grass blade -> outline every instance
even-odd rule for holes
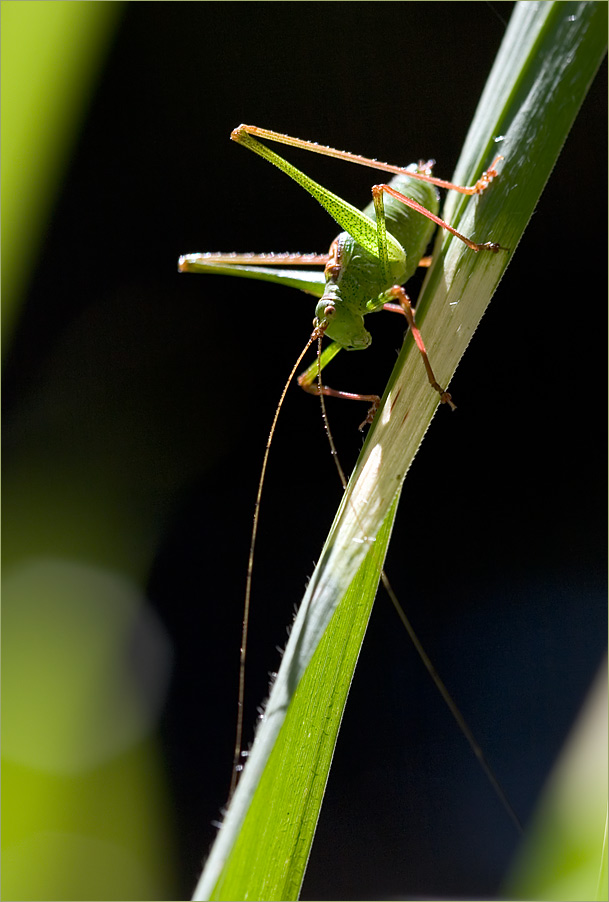
[[[304,598],[247,765],[195,893],[195,899],[296,899],[309,853],[346,694],[377,585],[403,481],[437,407],[436,394],[430,390],[417,352],[409,335],[388,384],[383,401],[338,512]],[[450,236],[438,236],[433,265],[416,308],[439,383],[448,384],[514,252],[605,51],[607,6],[593,3],[518,3],[466,140],[454,179],[471,184],[499,152],[504,155],[500,177],[484,195],[470,199],[452,198],[447,202],[446,219],[476,241],[494,240],[510,250],[475,255]]]

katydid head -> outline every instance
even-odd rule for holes
[[[328,294],[328,285],[326,292],[316,306],[314,325],[317,327],[325,325],[325,334],[347,350],[359,350],[367,348],[372,340],[370,333],[365,329],[363,315],[353,311],[341,304],[341,299],[336,293]]]

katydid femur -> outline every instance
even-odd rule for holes
[[[492,242],[477,244],[458,232],[438,217],[439,201],[437,187],[452,189],[465,194],[478,194],[485,190],[495,176],[498,157],[473,187],[464,187],[433,177],[430,172],[434,161],[398,167],[249,125],[241,125],[231,133],[231,138],[255,152],[290,176],[318,201],[344,230],[336,237],[327,255],[277,254],[191,254],[180,257],[178,267],[181,272],[211,272],[271,281],[300,288],[320,298],[316,307],[314,324],[333,340],[320,359],[297,379],[302,388],[312,393],[370,402],[371,406],[363,425],[371,422],[379,404],[378,396],[344,392],[316,384],[317,371],[329,362],[340,349],[361,350],[369,346],[372,339],[364,324],[364,315],[385,310],[400,312],[405,315],[422,358],[430,384],[438,392],[441,402],[454,407],[450,394],[438,384],[432,369],[422,337],[415,323],[412,305],[402,285],[409,280],[421,263],[429,263],[423,256],[436,225],[443,227],[475,252],[483,250],[497,252],[501,246]],[[396,174],[390,183],[372,187],[373,202],[361,211],[314,181],[259,141],[257,137],[308,150]],[[266,266],[324,265],[324,274],[299,270],[283,271]]]
[[[379,405],[379,396],[349,393],[322,386],[320,372],[341,349],[356,350],[368,348],[372,339],[364,324],[365,314],[388,310],[405,314],[432,387],[439,395],[441,402],[455,408],[450,394],[437,382],[408,296],[403,287],[420,265],[429,265],[429,259],[423,256],[437,224],[466,244],[473,252],[502,250],[496,242],[475,243],[439,218],[438,186],[470,195],[482,193],[496,176],[498,156],[473,187],[462,187],[431,176],[433,161],[398,167],[249,125],[240,125],[230,136],[275,165],[312,195],[344,230],[333,242],[327,255],[210,253],[184,255],[179,260],[178,271],[222,274],[274,282],[303,290],[319,298],[315,311],[314,330],[292,370],[281,395],[267,441],[256,500],[247,575],[240,663],[238,717],[231,796],[240,770],[246,649],[253,564],[261,494],[273,434],[283,399],[306,351],[325,334],[333,341],[297,379],[302,388],[314,394],[368,401],[371,405],[362,427],[371,422]],[[362,212],[323,187],[259,141],[258,137],[395,174],[390,183],[372,187],[373,201]],[[381,580],[425,665],[510,816],[520,829],[519,821],[470,730],[426,654],[383,572]],[[276,269],[293,265],[325,267],[323,273],[296,269]]]

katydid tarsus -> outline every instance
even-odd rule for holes
[[[241,767],[245,665],[253,564],[261,495],[271,442],[282,402],[307,350],[317,341],[319,348],[316,361],[297,378],[301,387],[316,395],[367,401],[370,407],[361,428],[372,421],[381,400],[376,395],[345,392],[321,384],[321,371],[340,350],[364,350],[372,339],[364,324],[364,315],[385,310],[404,314],[422,359],[431,388],[438,393],[439,401],[455,408],[450,394],[436,379],[420,332],[416,325],[413,307],[403,287],[419,266],[429,266],[430,258],[423,257],[437,224],[475,251],[498,252],[502,248],[494,242],[475,243],[439,218],[439,187],[470,195],[482,193],[496,176],[499,156],[472,187],[462,187],[432,176],[433,161],[398,167],[253,126],[241,125],[232,132],[231,138],[271,162],[310,193],[343,229],[326,254],[195,253],[180,257],[178,271],[222,274],[274,282],[299,289],[317,297],[313,332],[293,367],[279,400],[267,442],[256,500],[247,575],[240,660],[238,712],[231,796]],[[262,138],[394,174],[390,182],[372,187],[373,202],[361,211],[317,183],[257,139]],[[382,581],[417,651],[511,818],[520,829],[520,824],[474,736],[420,644],[383,571]],[[294,269],[290,266],[324,266],[323,272]],[[321,336],[332,338],[332,343],[321,353]]]

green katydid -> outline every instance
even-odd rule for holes
[[[501,248],[493,242],[477,244],[459,233],[438,217],[439,202],[437,187],[449,188],[467,194],[481,194],[497,174],[495,167],[499,156],[473,187],[462,187],[431,176],[432,161],[402,168],[252,126],[241,125],[232,132],[231,138],[252,150],[279,168],[309,192],[330,214],[344,230],[333,242],[328,254],[188,254],[179,259],[180,272],[211,272],[271,281],[303,290],[320,298],[315,311],[314,326],[333,340],[318,362],[299,377],[298,382],[306,391],[350,399],[370,401],[372,405],[364,424],[371,422],[379,402],[378,396],[349,393],[314,384],[316,375],[341,349],[360,350],[367,348],[372,339],[364,324],[364,315],[384,310],[404,313],[422,357],[431,386],[439,393],[441,402],[454,407],[450,394],[439,385],[432,370],[408,295],[401,286],[410,279],[420,264],[429,262],[423,256],[436,225],[442,226],[476,252],[483,250],[496,252]],[[396,174],[389,184],[374,185],[373,203],[361,211],[318,184],[259,141],[257,136]],[[324,265],[324,274],[297,270],[281,271],[274,266],[299,265]]]
[[[262,489],[272,437],[284,397],[306,351],[317,340],[319,345],[317,360],[297,378],[302,388],[314,394],[325,395],[369,402],[371,406],[361,428],[372,420],[381,400],[375,395],[342,392],[321,384],[321,371],[341,349],[360,350],[368,347],[372,339],[364,324],[364,315],[385,310],[405,314],[420,354],[431,386],[439,394],[440,402],[456,408],[449,393],[436,380],[409,298],[403,287],[419,266],[431,262],[423,256],[437,224],[448,231],[474,251],[501,251],[500,245],[492,242],[476,244],[439,218],[438,186],[470,195],[482,193],[496,176],[497,159],[472,187],[461,187],[431,175],[433,161],[398,167],[253,126],[241,125],[230,136],[272,163],[309,192],[344,230],[333,242],[328,254],[257,254],[215,253],[191,254],[179,257],[179,272],[213,273],[269,281],[300,289],[319,298],[315,311],[314,330],[291,371],[280,398],[266,446],[256,501],[247,576],[241,650],[237,731],[231,795],[240,767],[246,648],[254,551]],[[395,174],[390,183],[372,187],[373,202],[361,211],[309,178],[309,177],[256,139],[263,138]],[[421,658],[512,819],[521,827],[479,746],[419,642],[384,573],[381,579]],[[293,266],[324,266],[323,272],[275,268]],[[320,345],[324,334],[333,341],[322,353]],[[332,438],[327,431],[335,455]]]

